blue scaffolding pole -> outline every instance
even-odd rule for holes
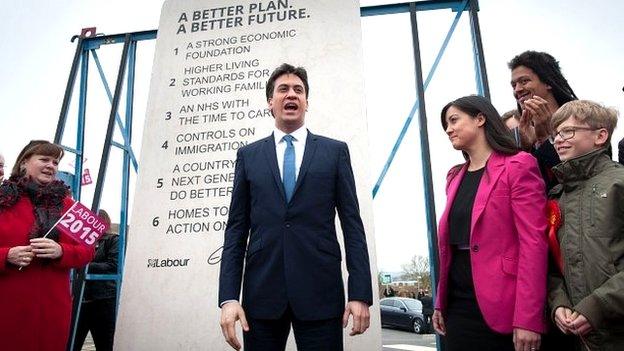
[[[404,123],[402,128],[373,189],[372,196],[375,198],[412,122],[414,115],[418,110],[419,129],[426,214],[427,232],[432,294],[435,299],[438,279],[439,265],[439,257],[437,249],[437,228],[430,154],[424,93],[432,79],[464,11],[469,11],[475,68],[475,79],[478,94],[486,97],[490,97],[477,12],[478,0],[464,0],[460,1],[445,0],[441,1],[425,1],[366,7],[361,8],[361,17],[405,13],[409,13],[412,31],[412,37],[417,97]],[[416,12],[449,9],[457,13],[423,84],[422,69]],[[441,347],[441,339],[436,336],[438,351]]]
[[[119,233],[119,244],[118,269],[116,274],[89,274],[87,269],[74,271],[74,306],[71,339],[67,349],[73,349],[76,329],[81,308],[85,282],[93,280],[112,280],[116,282],[118,297],[122,281],[128,221],[128,207],[129,181],[131,165],[135,172],[138,170],[138,164],[131,145],[136,55],[137,41],[156,39],[156,30],[105,36],[85,37],[85,29],[82,34],[79,38],[66,89],[54,139],[65,150],[75,155],[74,176],[72,183],[72,191],[75,199],[80,200],[84,152],[84,133],[87,122],[86,117],[89,65],[90,55],[94,59],[104,88],[111,103],[111,107],[98,175],[95,180],[96,186],[91,210],[95,212],[99,210],[107,169],[111,146],[119,148],[123,153]],[[103,45],[124,44],[114,92],[112,95],[96,51]],[[80,86],[75,147],[62,144],[71,99],[78,72],[80,66]],[[118,109],[122,94],[124,80],[126,85],[126,98],[125,121],[121,119]],[[123,143],[114,142],[112,138],[115,124],[122,135]]]

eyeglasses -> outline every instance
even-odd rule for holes
[[[566,127],[561,129],[560,131],[556,132],[549,137],[549,141],[553,144],[555,143],[555,139],[557,135],[561,137],[562,140],[568,140],[574,137],[577,130],[581,130],[594,131],[600,129],[600,128],[583,127],[577,126],[574,126],[570,127]]]

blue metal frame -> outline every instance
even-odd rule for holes
[[[81,193],[81,186],[83,166],[84,134],[87,98],[88,78],[89,54],[87,51],[83,51],[81,55],[81,67],[80,90],[78,113],[76,144],[76,151],[75,155],[73,187],[74,199],[80,199]]]
[[[129,134],[126,130],[118,112],[115,115],[115,120],[122,135],[124,141],[124,145],[113,142],[113,145],[125,150],[129,153],[135,172],[138,171],[138,163],[132,149],[126,147],[129,139]],[[90,49],[98,70],[104,88],[111,104],[113,101],[113,94],[111,93],[109,85],[97,54],[96,49]],[[128,83],[133,82],[134,80],[135,59],[132,57],[132,64],[130,64],[130,57],[128,69],[132,71],[132,77],[128,76]],[[132,104],[133,94],[128,91],[127,97],[131,101],[126,101]],[[136,55],[136,43],[131,43],[134,47],[134,52]],[[127,122],[125,126],[129,126]]]
[[[117,297],[121,287],[125,254],[125,242],[128,226],[128,200],[130,169],[138,170],[138,164],[131,145],[136,54],[137,42],[144,40],[151,40],[156,38],[156,30],[86,38],[79,38],[75,56],[72,64],[54,140],[67,151],[75,155],[74,175],[72,187],[74,198],[80,201],[84,150],[84,132],[86,128],[86,111],[88,90],[89,58],[93,56],[99,75],[112,107],[109,120],[109,126],[106,139],[104,143],[100,171],[96,179],[96,191],[92,208],[93,212],[98,210],[111,146],[115,146],[123,150],[122,180],[119,233],[119,245],[118,270],[117,274],[88,274],[87,270],[77,270],[73,279],[77,282],[75,293],[76,297],[74,307],[74,320],[72,324],[72,335],[69,349],[73,348],[76,327],[82,301],[85,280],[115,280],[117,284]],[[114,95],[112,95],[96,51],[101,45],[125,43]],[[62,144],[69,107],[73,93],[73,89],[78,72],[80,66],[80,85],[77,123],[77,132],[75,148]],[[121,96],[122,84],[125,78],[126,84],[126,102],[125,121],[123,121],[117,110]],[[123,138],[123,144],[113,141],[112,136],[115,123]]]
[[[134,41],[130,43],[128,61],[128,75],[126,91],[126,119],[125,123],[127,134],[124,138],[124,144],[121,150],[125,150],[123,159],[122,174],[122,181],[121,198],[122,204],[121,208],[119,233],[122,239],[119,243],[120,247],[118,261],[122,266],[118,271],[117,282],[117,297],[121,296],[120,295],[123,267],[123,263],[125,259],[125,239],[127,236],[128,225],[125,224],[128,222],[128,204],[129,190],[130,162],[133,161],[135,173],[138,171],[138,165],[133,153],[131,145],[133,110],[135,71],[137,43]],[[117,310],[119,305],[117,300]]]
[[[483,49],[477,12],[478,10],[478,5],[477,0],[470,0],[470,19],[471,35],[473,47],[473,53],[475,68],[475,79],[477,86],[477,94],[490,99],[489,87],[485,65],[485,61],[483,53]]]
[[[424,11],[450,9],[453,11],[459,11],[462,1],[454,0],[430,0],[424,1],[399,3],[395,4],[381,5],[361,7],[360,12],[362,17],[405,13],[409,13],[413,7],[416,12]]]
[[[477,13],[478,9],[478,0],[470,0],[454,1],[450,0],[443,0],[439,1],[425,1],[367,7],[361,8],[361,17],[405,13],[410,13],[414,52],[416,87],[418,95],[408,115],[386,162],[373,188],[372,195],[375,198],[409,128],[415,113],[419,111],[419,125],[424,192],[426,208],[426,214],[428,245],[430,266],[430,273],[432,280],[432,293],[435,298],[438,279],[439,263],[437,248],[437,230],[435,204],[431,166],[424,93],[431,81],[441,59],[464,11],[469,11],[475,68],[475,79],[478,94],[490,98],[489,90]],[[440,10],[443,9],[450,9],[457,12],[455,17],[430,70],[423,84],[419,41],[416,15],[418,11]],[[437,350],[441,350],[441,339],[436,335]]]
[[[390,154],[378,179],[373,188],[373,198],[375,197],[389,169],[408,130],[414,115],[419,108],[419,99],[417,98],[412,107],[409,113]],[[463,12],[465,11],[468,0],[465,0],[461,2],[456,15],[437,55],[424,83],[424,90],[426,90],[434,75],[451,38],[455,30]],[[409,3],[407,9],[409,12]],[[419,9],[417,5],[415,9]]]

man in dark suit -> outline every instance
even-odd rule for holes
[[[371,277],[367,245],[359,208],[348,148],[345,143],[310,133],[304,125],[309,89],[306,70],[283,63],[271,75],[266,86],[268,105],[275,119],[275,129],[272,135],[239,149],[237,156],[234,185],[220,268],[219,305],[222,309],[221,327],[227,342],[235,349],[241,349],[234,328],[238,319],[244,331],[245,350],[283,350],[292,324],[298,350],[343,350],[342,328],[346,327],[350,314],[354,318],[350,335],[362,334],[369,326],[369,307],[372,303]],[[344,238],[348,279],[348,302],[345,307],[344,290],[341,269],[341,252],[335,229],[335,213],[339,216]],[[242,306],[238,303],[243,280]]]
[[[431,318],[434,312],[433,303],[433,298],[429,294],[428,290],[426,290],[420,293],[418,298],[421,302],[422,306],[422,313],[424,317],[426,325],[427,331],[429,331],[432,329]]]

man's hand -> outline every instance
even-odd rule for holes
[[[241,350],[241,345],[237,338],[235,326],[236,321],[239,320],[244,332],[248,332],[249,328],[243,308],[236,300],[225,304],[220,308],[222,309],[220,324],[224,337],[229,345],[236,350]]]
[[[590,332],[593,328],[585,316],[576,311],[570,316],[570,328],[573,333],[580,336],[583,336]]]
[[[574,312],[570,309],[563,306],[559,306],[555,311],[555,322],[557,326],[564,334],[568,334],[572,333],[570,322],[572,321],[571,317]]]
[[[369,308],[368,304],[360,301],[349,301],[346,306],[343,316],[343,328],[346,328],[349,320],[349,315],[353,315],[353,326],[349,335],[352,336],[363,333],[369,328],[370,324],[370,317]]]
[[[30,240],[31,247],[34,255],[39,258],[44,258],[55,259],[61,257],[63,252],[61,247],[58,243],[51,239],[47,238],[35,238]]]
[[[533,97],[524,101],[524,109],[528,114],[533,124],[537,141],[544,142],[550,135],[551,129],[550,124],[552,116],[555,111],[551,107],[546,100],[536,95],[533,96]]]
[[[515,351],[534,351],[539,350],[541,341],[541,334],[529,330],[518,328],[514,328],[513,333],[513,340]]]
[[[525,150],[530,150],[534,145],[537,140],[533,123],[531,115],[526,108],[522,112],[519,122],[519,126],[518,127],[520,134],[521,147]]]
[[[437,333],[441,335],[446,335],[446,330],[445,326],[444,319],[440,310],[436,309],[432,315],[432,319],[433,327],[436,332]]]
[[[31,246],[16,246],[9,249],[6,261],[16,266],[23,267],[28,266],[31,262],[34,256]]]

